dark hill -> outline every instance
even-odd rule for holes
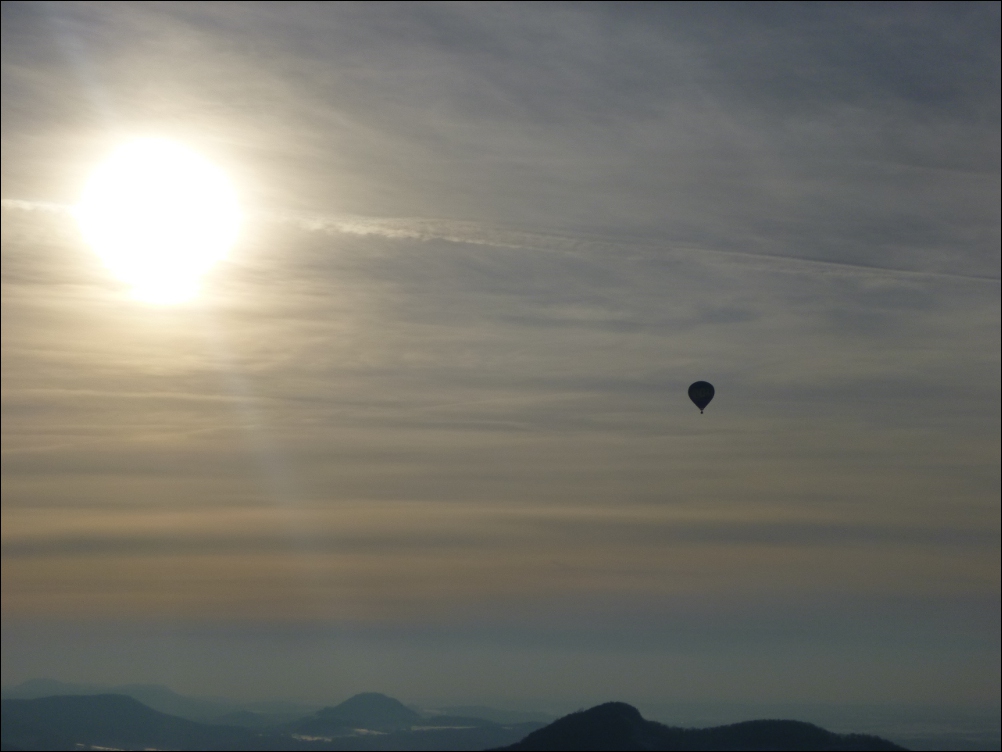
[[[644,719],[635,707],[614,701],[563,717],[543,728],[531,733],[522,740],[502,749],[515,751],[584,750],[607,751],[644,750],[802,750],[806,751],[899,750],[904,749],[877,736],[835,734],[812,724],[795,721],[773,720],[750,721],[731,725],[701,729],[670,727]]]
[[[506,748],[512,750],[652,750],[662,748],[658,743],[656,724],[645,720],[636,708],[624,703],[611,702],[558,719],[549,725],[530,734],[523,740]]]
[[[424,717],[395,699],[375,692],[358,694],[333,707],[326,707],[287,726],[287,730],[292,733],[307,735],[328,736],[349,732],[353,729],[365,729],[386,732],[408,729],[425,721]]]
[[[174,749],[244,749],[253,743],[254,737],[244,729],[203,724],[158,712],[125,695],[75,695],[25,699],[6,699],[2,701],[2,744],[4,749],[73,749],[75,744],[130,749],[151,747]]]

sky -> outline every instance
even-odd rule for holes
[[[359,691],[381,691],[410,702],[580,707],[608,700],[993,705],[1000,703],[1000,13],[999,3],[2,3],[2,683],[39,676],[82,682],[162,682],[181,692],[336,703]],[[117,146],[142,135],[175,139],[228,173],[245,212],[239,240],[189,303],[159,306],[137,301],[83,240],[72,212],[90,172]],[[713,382],[717,395],[702,416],[685,392],[696,379]]]

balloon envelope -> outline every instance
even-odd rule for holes
[[[714,387],[709,382],[703,381],[697,381],[690,385],[688,389],[688,395],[692,402],[699,408],[701,413],[712,399],[715,393]]]

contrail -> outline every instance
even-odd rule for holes
[[[423,218],[384,218],[349,215],[330,216],[298,213],[271,214],[271,220],[292,224],[306,231],[366,236],[374,235],[391,239],[435,240],[477,245],[572,254],[581,253],[634,251],[638,253],[667,250],[678,255],[713,256],[723,259],[745,261],[763,261],[773,265],[789,265],[795,267],[790,271],[821,270],[839,273],[859,273],[927,278],[938,278],[993,283],[1002,281],[999,277],[935,271],[915,270],[747,251],[733,251],[686,245],[662,245],[598,238],[532,232],[493,227],[472,222]]]
[[[544,251],[573,255],[605,252],[622,255],[631,251],[637,254],[668,251],[676,255],[707,257],[744,262],[763,262],[780,271],[825,271],[833,273],[942,279],[999,284],[1002,280],[998,277],[937,271],[916,270],[748,251],[734,251],[679,244],[665,245],[501,228],[467,221],[427,218],[391,218],[356,215],[328,215],[297,212],[271,212],[248,214],[249,218],[291,225],[308,232],[428,241],[439,241],[524,250]],[[2,208],[11,211],[70,214],[73,207],[58,203],[17,199],[2,199]]]

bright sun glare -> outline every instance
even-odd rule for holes
[[[228,252],[236,238],[241,216],[234,190],[223,172],[198,154],[170,140],[149,138],[136,140],[120,147],[92,173],[75,212],[84,236],[112,272],[132,287],[135,297],[146,302],[166,304],[186,301],[197,294],[201,277]]]

